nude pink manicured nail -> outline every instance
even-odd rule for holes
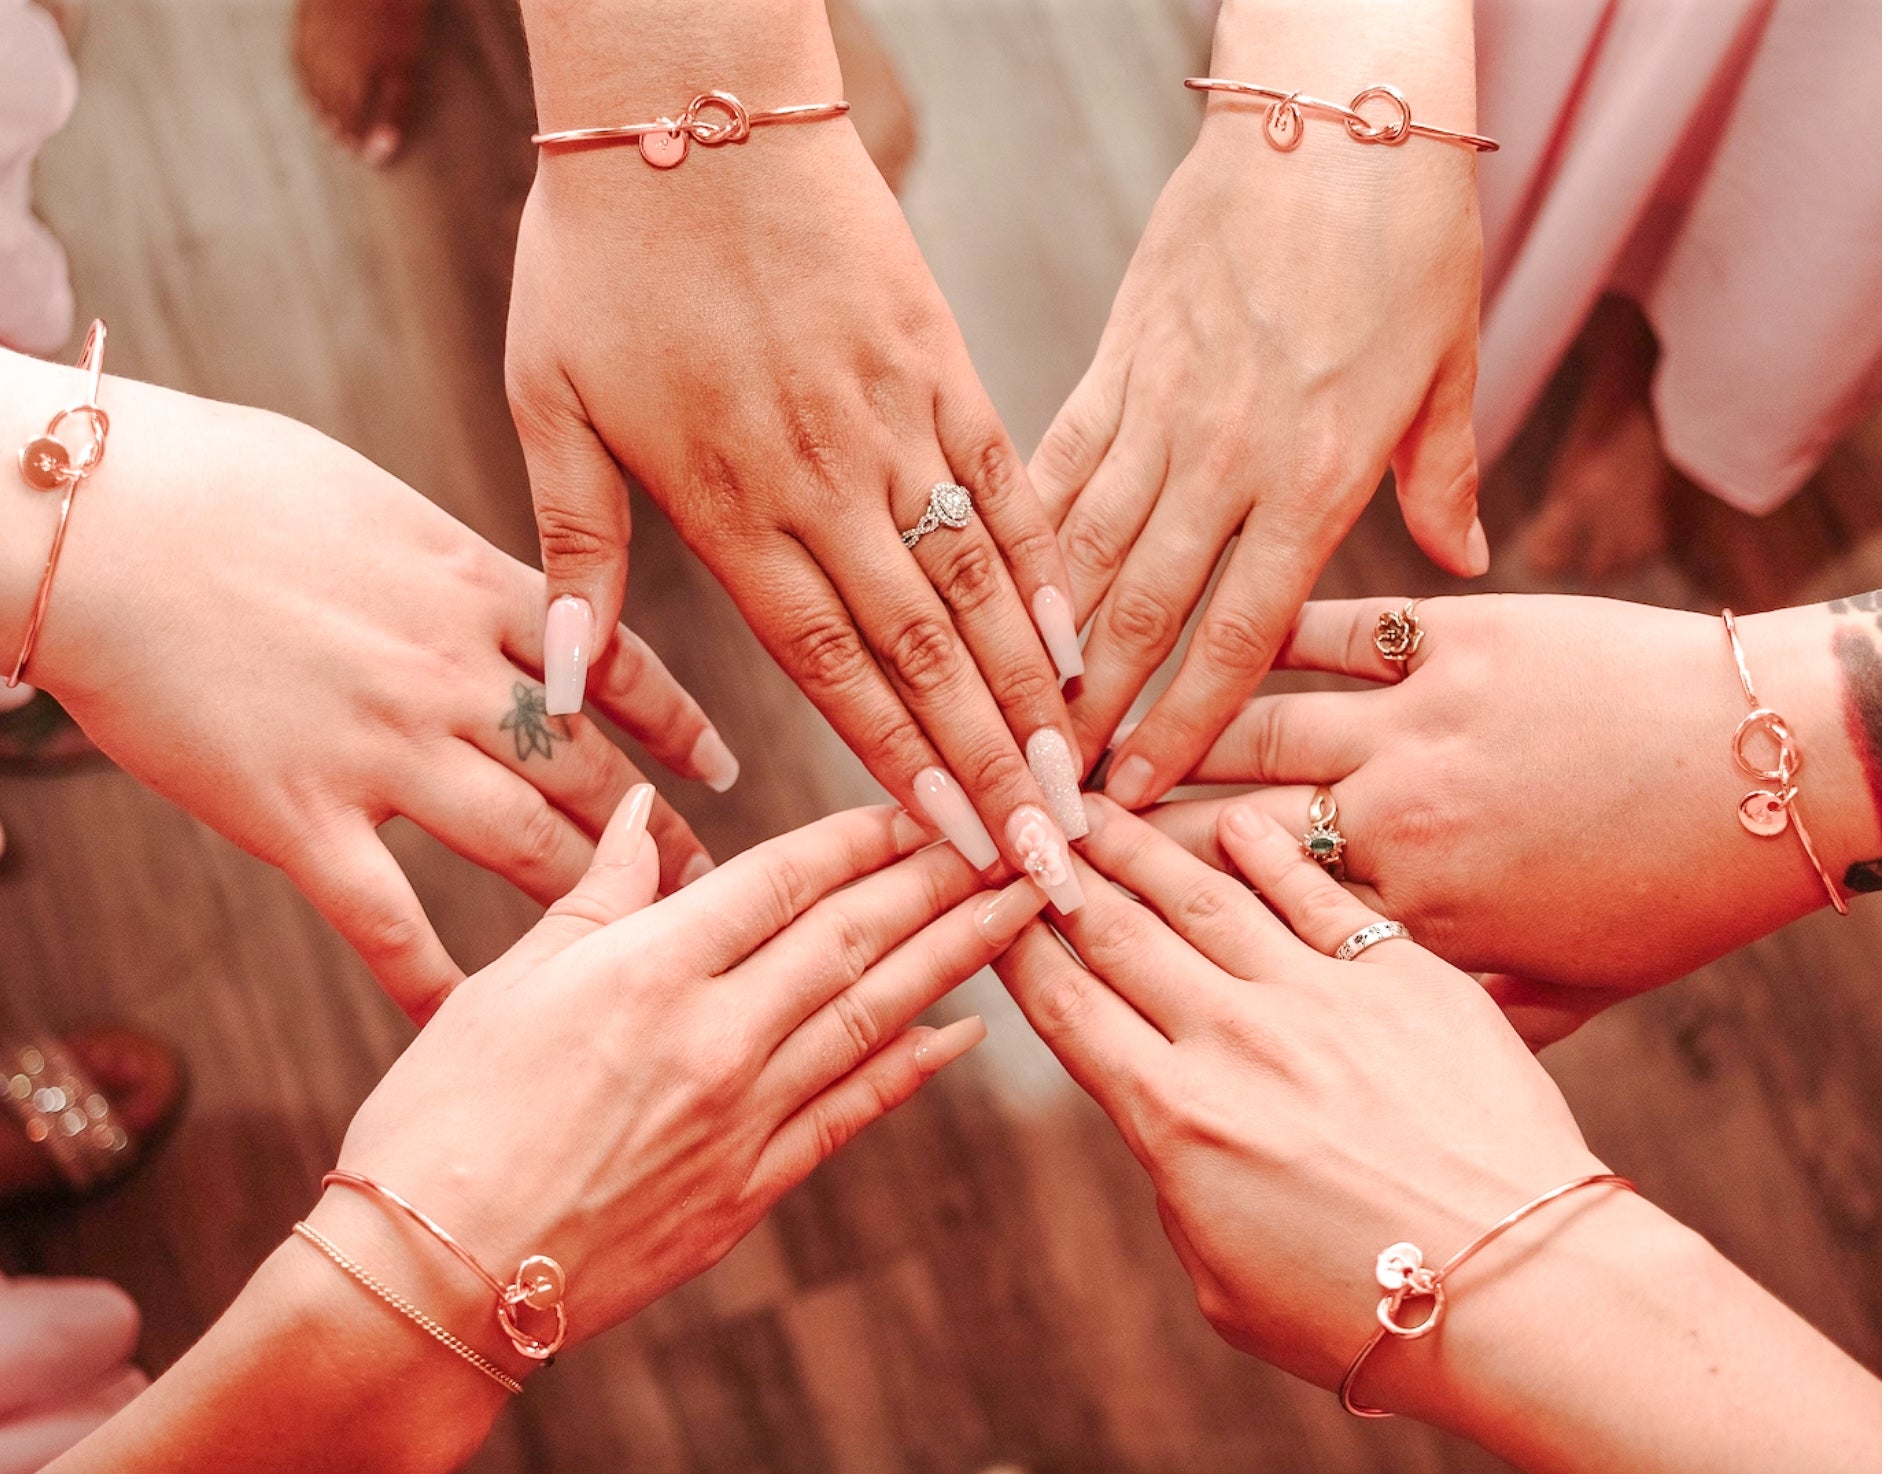
[[[924,1076],[931,1076],[969,1051],[987,1037],[987,1028],[983,1018],[977,1015],[956,1021],[931,1032],[914,1050],[914,1062]]]
[[[1134,754],[1126,758],[1113,769],[1105,788],[1106,796],[1127,810],[1136,810],[1151,798],[1155,774],[1152,764],[1143,756]]]
[[[1055,728],[1041,728],[1033,733],[1026,743],[1026,756],[1029,768],[1043,795],[1054,820],[1069,839],[1081,839],[1090,831],[1082,802],[1078,769],[1066,738]]]
[[[1032,601],[1032,610],[1038,630],[1059,672],[1061,683],[1083,675],[1085,668],[1071,603],[1064,593],[1054,586],[1044,585],[1036,592]]]
[[[923,814],[975,869],[985,870],[999,858],[997,847],[963,791],[946,772],[938,768],[930,768],[918,773],[913,784],[914,797]]]
[[[583,706],[588,668],[592,654],[593,618],[588,601],[572,595],[564,595],[551,602],[545,619],[544,636],[544,666],[547,715],[565,715],[579,713]]]
[[[715,728],[708,726],[697,739],[691,752],[690,762],[703,781],[716,793],[725,793],[736,783],[740,774],[740,764]]]
[[[1062,914],[1069,914],[1084,905],[1083,890],[1074,871],[1068,844],[1059,828],[1043,810],[1031,805],[1024,805],[1014,811],[1007,822],[1007,837],[1024,870],[1046,893],[1055,908]]]
[[[1043,893],[1030,879],[1023,879],[988,897],[975,912],[974,923],[983,940],[991,947],[1002,950],[1011,945],[1028,922],[1039,914],[1047,901]]]
[[[707,855],[700,853],[693,856],[683,868],[678,878],[678,884],[681,889],[688,886],[710,873],[716,868],[713,862]]]

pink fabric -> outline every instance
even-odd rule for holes
[[[29,0],[0,0],[0,345],[42,354],[58,349],[72,333],[73,301],[63,250],[31,212],[31,165],[41,146],[62,126],[76,102],[77,76],[58,29],[49,16]]]
[[[101,1280],[0,1279],[0,1474],[31,1474],[71,1447],[137,1395],[147,1383],[143,1373],[129,1363],[140,1329],[136,1305],[117,1287]]]
[[[1477,420],[1486,463],[1506,448],[1600,293],[1618,289],[1642,305],[1663,347],[1652,395],[1669,458],[1701,484],[1745,511],[1768,512],[1796,490],[1882,389],[1882,147],[1875,136],[1873,82],[1882,72],[1882,7],[1873,0],[1478,0],[1479,124],[1506,146],[1478,166],[1486,235],[1486,291]]]

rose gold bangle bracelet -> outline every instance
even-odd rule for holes
[[[31,609],[16,662],[4,684],[9,688],[19,686],[44,621],[77,490],[104,459],[110,419],[98,405],[107,332],[102,320],[92,321],[77,366],[89,375],[85,399],[53,415],[44,432],[21,448],[18,458],[21,477],[30,490],[48,492],[64,491],[51,546]],[[88,443],[76,455],[57,434],[67,419],[83,420],[90,432]]]
[[[1742,797],[1737,810],[1740,823],[1749,833],[1762,838],[1774,838],[1793,828],[1837,913],[1847,915],[1849,909],[1814,845],[1797,804],[1799,786],[1795,780],[1804,760],[1787,722],[1780,714],[1764,706],[1757,697],[1732,610],[1724,609],[1721,616],[1743,693],[1752,708],[1735,729],[1731,743],[1732,760],[1743,774],[1767,786],[1756,789]],[[1777,767],[1764,768],[1752,760],[1745,749],[1749,739],[1760,732],[1776,744]]]
[[[646,163],[656,168],[671,169],[684,161],[693,142],[709,148],[746,142],[754,126],[821,121],[841,117],[849,111],[847,100],[824,104],[805,104],[766,110],[750,110],[733,93],[712,90],[696,96],[679,116],[647,122],[540,132],[532,136],[531,142],[540,148],[636,142]]]
[[[1339,119],[1355,143],[1399,146],[1415,136],[1469,148],[1481,152],[1496,152],[1501,145],[1487,137],[1414,122],[1409,104],[1397,87],[1381,84],[1365,88],[1346,106],[1297,92],[1226,79],[1191,76],[1183,85],[1192,90],[1217,92],[1252,98],[1267,104],[1263,130],[1270,144],[1278,151],[1288,152],[1299,146],[1303,133],[1303,113],[1315,113]],[[1377,124],[1368,119],[1361,110],[1382,100],[1389,105],[1391,115]]]
[[[490,1289],[497,1299],[496,1318],[506,1337],[520,1354],[548,1365],[566,1340],[568,1321],[564,1299],[567,1287],[566,1273],[557,1261],[544,1255],[529,1255],[521,1263],[513,1280],[507,1286],[495,1277],[445,1229],[399,1194],[368,1177],[337,1169],[325,1175],[321,1186],[344,1185],[373,1195],[397,1209],[443,1245]],[[553,1314],[556,1328],[551,1338],[539,1338],[522,1329],[516,1318],[519,1307]]]
[[[1610,1185],[1632,1192],[1638,1190],[1630,1180],[1616,1174],[1604,1173],[1580,1177],[1537,1196],[1487,1229],[1435,1270],[1425,1266],[1422,1252],[1416,1245],[1401,1242],[1388,1247],[1378,1257],[1375,1268],[1376,1282],[1389,1293],[1376,1306],[1377,1327],[1355,1357],[1337,1389],[1342,1405],[1348,1413],[1361,1418],[1385,1418],[1393,1416],[1389,1411],[1359,1403],[1354,1396],[1355,1382],[1371,1354],[1387,1336],[1413,1341],[1437,1331],[1447,1308],[1445,1281],[1459,1267],[1507,1231],[1541,1209],[1570,1194],[1591,1187]],[[1409,1326],[1400,1325],[1396,1317],[1405,1300],[1426,1298],[1432,1303],[1424,1321]]]

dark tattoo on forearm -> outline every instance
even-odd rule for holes
[[[1845,720],[1851,743],[1861,759],[1870,794],[1878,816],[1882,816],[1882,648],[1878,648],[1878,634],[1882,632],[1882,590],[1829,601],[1830,613],[1846,617],[1836,624],[1832,647],[1843,676]],[[1845,887],[1853,892],[1882,892],[1882,857],[1849,865],[1843,878]]]
[[[500,720],[499,729],[512,735],[518,760],[524,763],[537,754],[553,761],[555,742],[572,740],[572,733],[565,717],[547,715],[545,690],[519,681],[513,685],[513,708]]]

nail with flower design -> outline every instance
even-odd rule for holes
[[[1069,848],[1062,831],[1045,812],[1036,806],[1026,805],[1014,811],[1006,826],[1008,842],[1027,874],[1044,890],[1055,908],[1062,914],[1069,914],[1085,904],[1082,888],[1073,868]]]

